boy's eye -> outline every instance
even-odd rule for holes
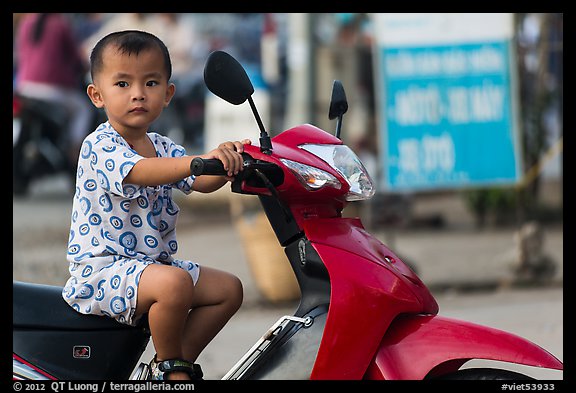
[[[145,84],[148,86],[155,86],[159,84],[157,81],[153,80],[149,81]]]
[[[128,83],[123,81],[120,81],[116,83],[117,86],[122,87],[127,87],[128,85]]]

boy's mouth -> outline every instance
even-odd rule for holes
[[[129,111],[130,113],[137,112],[146,112],[148,111],[144,108],[142,107],[137,107],[135,108],[134,108]]]

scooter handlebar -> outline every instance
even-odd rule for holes
[[[219,159],[204,159],[199,157],[195,157],[191,162],[190,166],[191,174],[195,176],[206,175],[226,175],[227,171],[224,169],[223,164]]]
[[[191,162],[190,166],[191,174],[195,176],[206,175],[215,175],[226,176],[227,172],[224,168],[222,162],[218,159],[204,159],[199,157],[195,157]],[[241,154],[244,160],[243,167],[246,168],[249,166],[254,166],[254,162],[251,156],[244,152]]]

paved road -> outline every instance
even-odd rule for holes
[[[440,314],[499,328],[526,337],[563,359],[563,292],[561,287],[563,275],[563,238],[562,227],[547,228],[545,250],[557,263],[556,286],[533,289],[503,289],[480,292],[463,293],[459,290],[466,287],[489,288],[511,277],[504,257],[512,249],[512,230],[503,230],[479,232],[474,230],[406,231],[397,233],[392,237],[387,233],[378,233],[378,237],[398,253],[412,261],[421,278],[434,291],[440,305]],[[295,310],[295,304],[273,305],[264,299],[255,284],[238,233],[228,219],[212,221],[189,212],[183,215],[178,230],[180,245],[179,254],[238,275],[244,284],[245,300],[242,308],[199,358],[208,379],[219,379],[278,318]],[[13,201],[13,279],[62,285],[68,275],[65,254],[71,204],[69,198],[61,192],[52,191]],[[562,372],[532,369],[519,371],[544,379],[562,379]],[[148,359],[154,351],[151,345],[144,357]]]

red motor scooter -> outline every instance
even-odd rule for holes
[[[531,377],[510,370],[490,368],[459,368],[470,359],[485,359],[562,370],[563,363],[541,347],[513,334],[476,324],[439,316],[437,303],[424,284],[396,254],[365,230],[358,218],[343,218],[341,212],[348,202],[370,198],[374,193],[372,182],[360,160],[339,138],[343,115],[348,107],[343,87],[338,81],[334,81],[329,117],[337,120],[336,134],[332,135],[310,124],[301,125],[287,130],[272,138],[266,132],[251,97],[254,89],[242,66],[226,52],[216,51],[207,60],[204,76],[207,87],[216,95],[235,105],[249,101],[260,130],[259,144],[244,146],[244,168],[231,185],[232,192],[257,196],[292,267],[301,291],[300,303],[294,314],[280,318],[231,369],[223,378],[229,380],[259,379],[380,380],[469,379],[519,380]],[[75,312],[61,299],[61,288],[34,284],[14,282],[13,359],[13,378],[81,379],[148,379],[148,366],[143,363],[135,367],[150,338],[145,321],[139,327],[127,327],[107,318],[83,315]],[[196,176],[225,174],[220,161],[195,158],[190,171]]]

